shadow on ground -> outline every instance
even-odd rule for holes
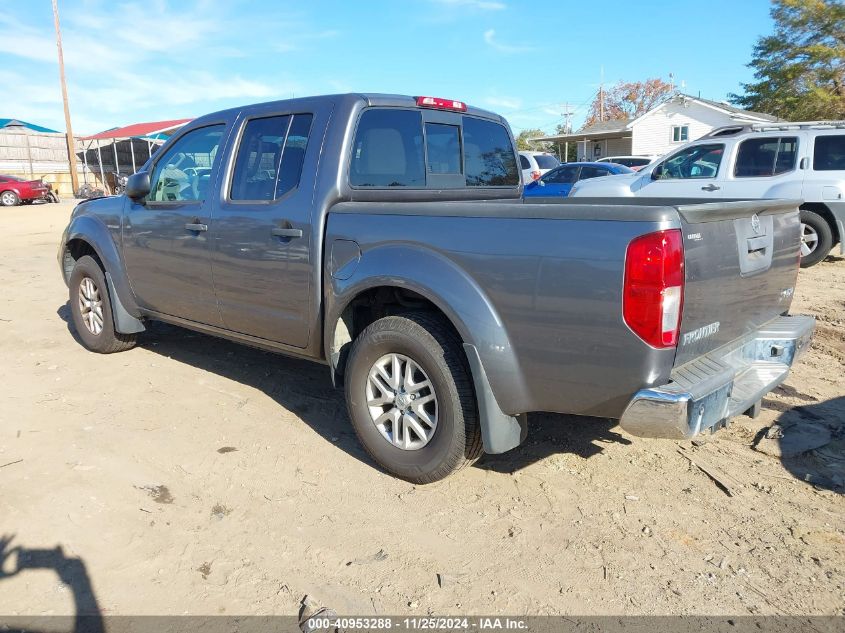
[[[807,403],[796,406],[785,407],[780,403],[766,399],[763,404],[783,410],[773,425],[762,429],[753,440],[756,449],[779,458],[786,469],[798,479],[821,488],[841,493],[845,492],[845,397],[839,397],[820,402],[813,397],[802,394],[791,387],[783,385],[778,390]]]
[[[13,544],[13,536],[0,536],[0,583],[24,573],[35,570],[53,570],[61,584],[69,590],[73,601],[75,614],[71,616],[8,616],[0,615],[0,630],[24,633],[34,633],[38,631],[72,631],[76,633],[104,633],[105,629],[101,611],[85,563],[79,558],[66,556],[61,546],[50,549],[35,549]]]
[[[267,352],[159,322],[152,322],[138,340],[141,347],[172,359],[219,375],[244,385],[259,389],[302,420],[327,440],[371,467],[378,468],[360,445],[348,419],[342,389],[333,389],[327,368],[320,364]],[[544,413],[529,415],[529,437],[521,447],[500,455],[485,455],[477,464],[478,468],[505,473],[517,471],[556,453],[573,453],[586,458],[601,452],[603,443],[614,442],[631,443],[612,429],[617,422],[601,418],[584,418]],[[78,340],[70,319],[70,308],[65,303],[56,312],[68,325],[69,332]]]

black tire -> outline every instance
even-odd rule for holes
[[[818,238],[816,242],[815,247],[810,254],[803,256],[800,264],[802,268],[810,267],[818,263],[827,257],[833,245],[833,237],[831,228],[826,219],[816,212],[804,209],[800,211],[800,220],[802,224],[802,246],[803,244],[803,233],[805,224],[815,232]]]
[[[73,325],[80,340],[87,349],[99,353],[107,354],[129,350],[136,344],[137,334],[123,334],[115,331],[111,305],[106,281],[104,273],[95,259],[90,256],[83,256],[76,262],[69,281],[69,300]],[[96,320],[101,330],[96,333],[89,328],[82,313],[81,298],[81,286],[85,280],[90,280],[93,284],[99,298],[102,311],[101,319]]]
[[[460,341],[448,323],[441,317],[428,313],[415,312],[397,316],[385,317],[369,325],[353,342],[345,370],[345,388],[348,411],[357,436],[370,456],[388,472],[413,483],[423,484],[440,480],[474,461],[481,455],[482,447],[477,405],[469,367]],[[366,400],[366,391],[370,370],[378,360],[388,354],[400,354],[412,360],[425,372],[437,395],[437,424],[428,443],[416,450],[402,450],[384,437],[373,422]]]
[[[7,190],[7,191],[0,192],[0,205],[9,207],[16,206],[20,203],[20,199],[16,192]]]

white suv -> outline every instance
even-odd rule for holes
[[[552,154],[546,152],[528,151],[519,151],[519,160],[524,183],[528,184],[536,180],[549,171],[560,165],[560,161]]]
[[[760,124],[719,128],[633,174],[620,175],[581,182],[572,188],[571,197],[637,196],[659,198],[780,198],[801,199],[802,243],[802,267],[812,266],[825,258],[834,244],[840,243],[840,251],[845,255],[845,122],[805,122]]]

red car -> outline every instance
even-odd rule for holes
[[[35,200],[46,199],[49,194],[49,188],[45,183],[40,180],[26,180],[13,176],[0,175],[0,205],[5,206],[14,206],[21,203],[29,203]]]

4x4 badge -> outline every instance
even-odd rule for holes
[[[760,219],[756,213],[751,216],[751,227],[755,234],[759,234],[761,230],[761,226]]]

